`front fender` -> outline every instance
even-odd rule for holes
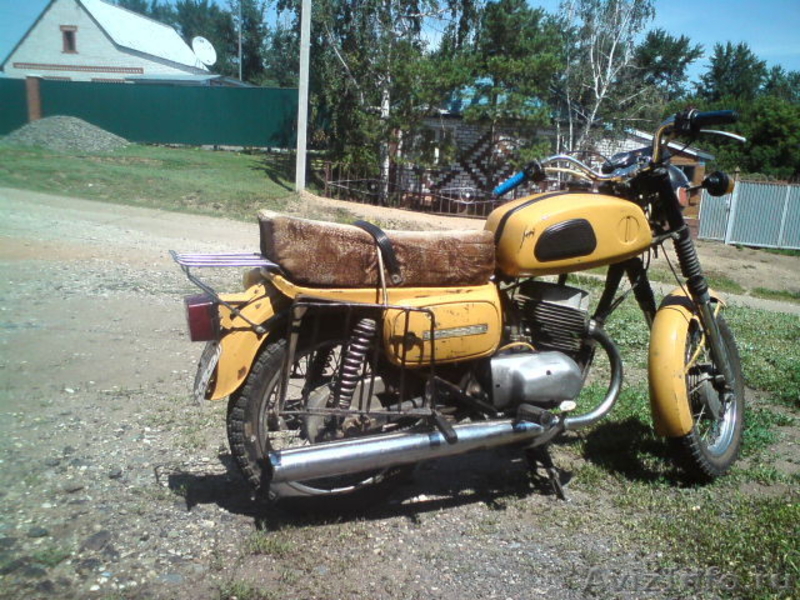
[[[693,422],[688,395],[685,370],[688,335],[691,322],[697,319],[692,301],[682,289],[676,289],[665,297],[656,314],[651,331],[648,361],[648,371],[651,412],[656,433],[668,437],[683,437],[692,431]],[[713,299],[722,302],[714,292],[709,291]]]

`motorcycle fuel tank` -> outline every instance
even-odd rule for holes
[[[632,202],[608,195],[576,192],[552,192],[525,197],[498,207],[487,218],[485,228],[494,233],[495,239],[497,267],[501,273],[513,277],[558,274],[611,264],[638,255],[650,245],[652,236],[648,221],[642,208]]]

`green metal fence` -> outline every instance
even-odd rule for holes
[[[0,135],[4,135],[24,125],[28,121],[28,116],[26,98],[25,81],[20,79],[3,79],[0,79]]]
[[[207,87],[202,86],[137,85],[42,80],[40,84],[42,116],[66,115],[78,117],[134,142],[231,145],[238,146],[263,146],[289,148],[294,146],[296,133],[297,89]],[[23,101],[24,107],[24,83],[20,81]],[[9,132],[0,128],[0,134]]]

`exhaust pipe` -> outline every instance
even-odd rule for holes
[[[372,436],[271,452],[269,456],[272,483],[288,483],[349,474],[410,464],[432,459],[453,456],[476,450],[518,443],[528,443],[545,433],[555,432],[560,427],[551,427],[547,429],[536,423],[526,421],[505,420],[454,425],[458,440],[450,445],[440,431],[421,433],[404,433],[380,436]]]

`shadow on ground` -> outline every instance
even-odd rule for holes
[[[381,519],[392,516],[404,516],[414,522],[420,514],[473,503],[482,503],[493,510],[502,510],[514,499],[531,495],[554,496],[553,487],[542,470],[534,472],[530,469],[523,450],[516,448],[502,448],[422,463],[391,492],[361,506],[354,507],[324,499],[270,503],[266,498],[254,495],[249,485],[239,473],[234,461],[229,454],[221,454],[219,458],[225,472],[212,474],[173,470],[168,475],[168,486],[174,493],[183,497],[190,512],[197,505],[214,504],[227,511],[254,519],[257,527],[265,529],[279,528],[288,524],[309,524],[348,520]],[[611,422],[598,426],[584,437],[572,436],[558,440],[557,446],[568,449],[569,453],[582,453],[584,460],[615,476],[631,481],[647,482],[662,481],[681,486],[682,481],[670,463],[667,445],[654,435],[651,429],[634,418],[620,422]],[[571,478],[571,473],[559,468],[560,479],[563,485]]]

